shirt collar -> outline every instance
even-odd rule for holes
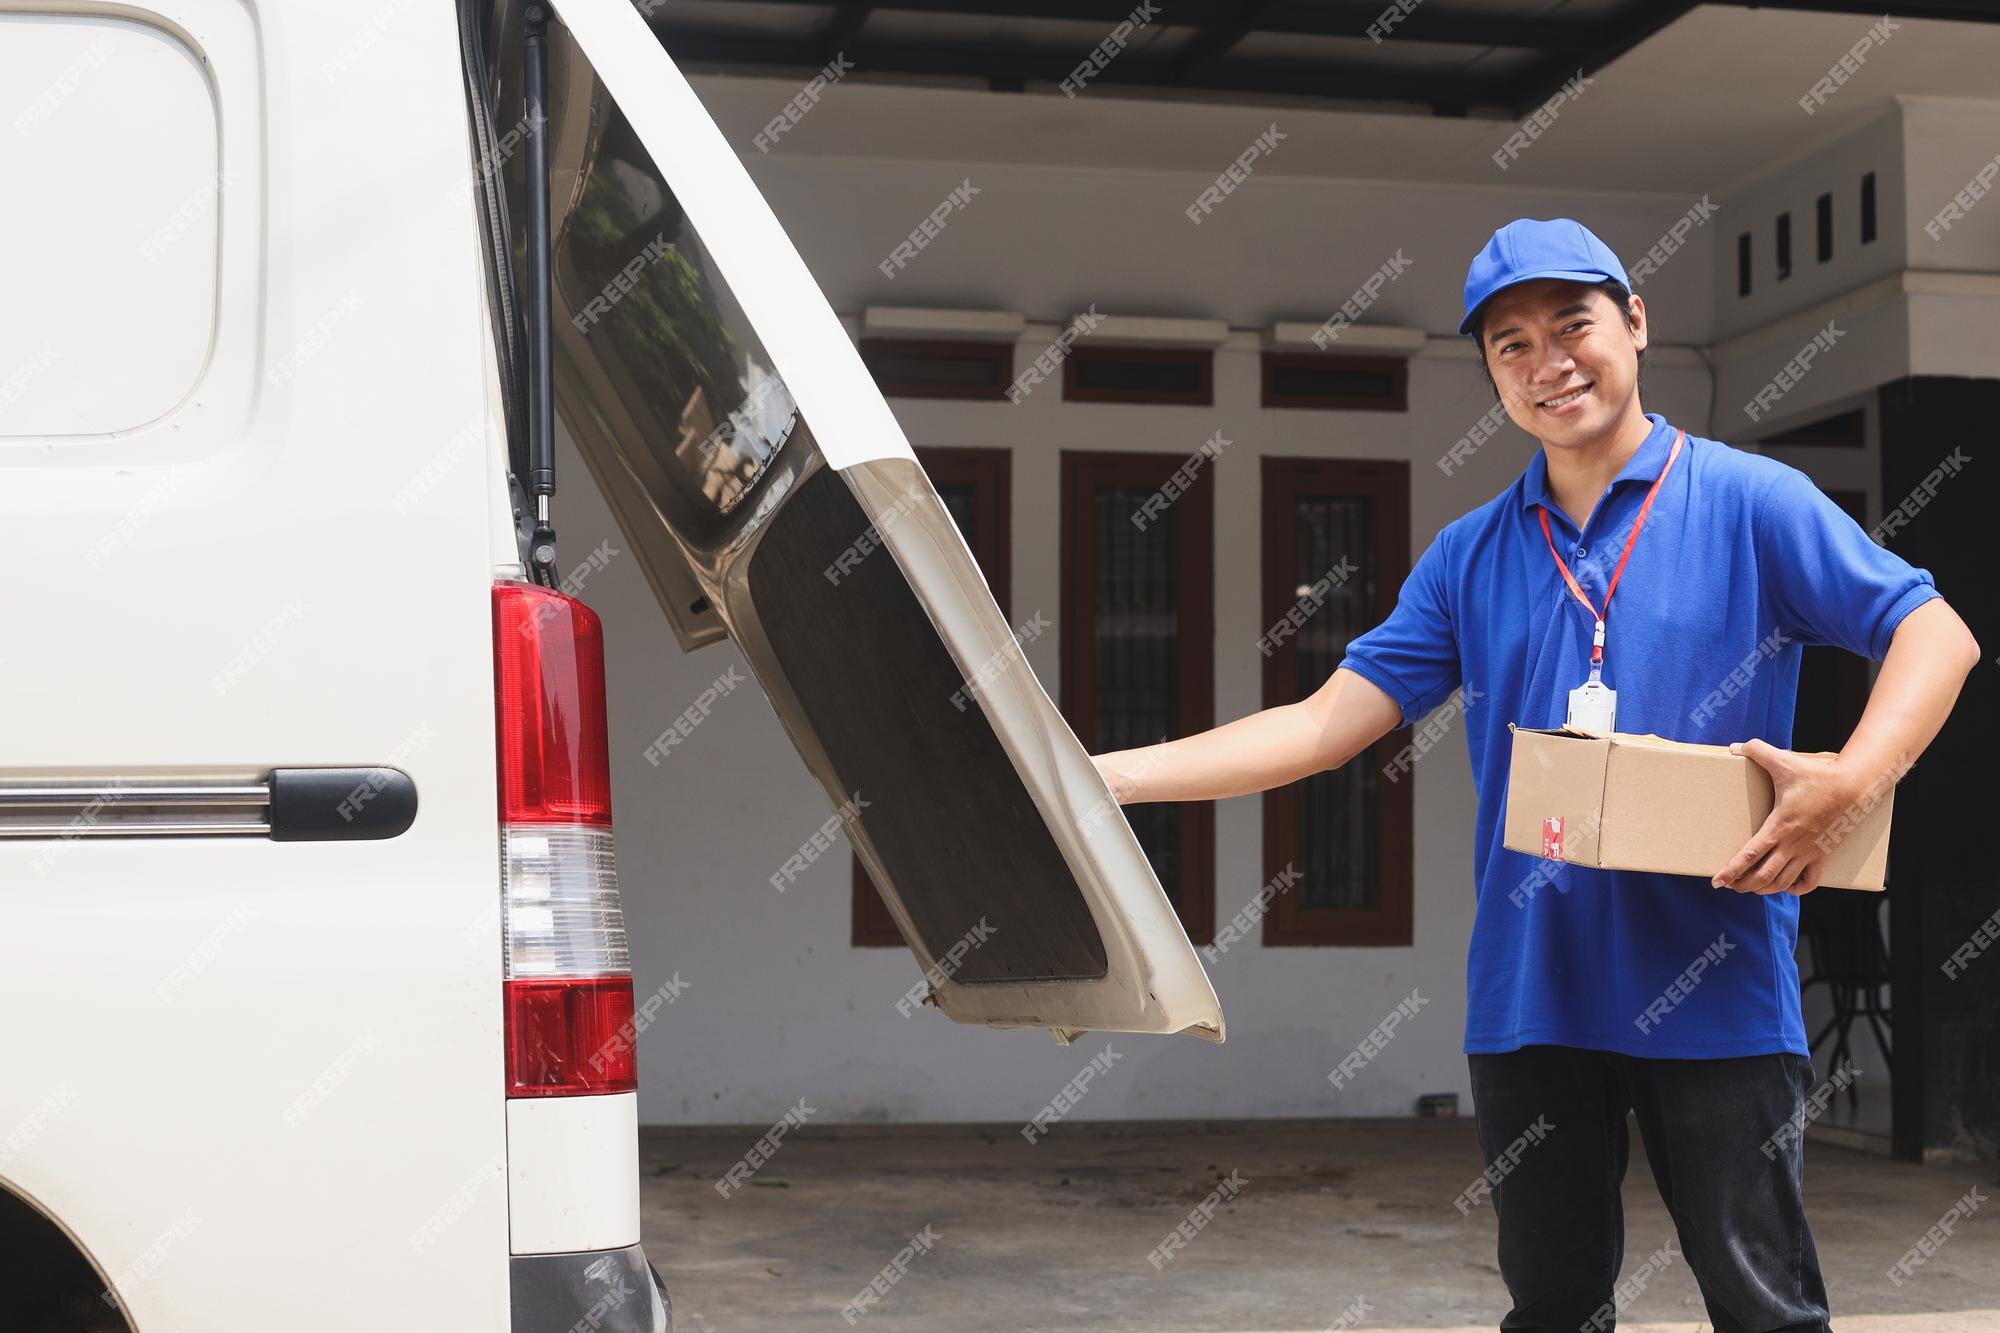
[[[1677,431],[1659,413],[1644,413],[1653,429],[1612,481],[1612,486],[1631,480],[1650,482],[1659,478]],[[1528,510],[1539,504],[1557,513],[1561,512],[1548,488],[1546,452],[1538,447],[1521,479],[1521,509]]]

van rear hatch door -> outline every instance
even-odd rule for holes
[[[1224,1025],[1215,993],[1126,819],[1033,672],[968,548],[841,325],[736,155],[629,0],[566,0],[557,7],[573,46],[557,35],[554,122],[559,409],[686,647],[726,633],[738,644],[808,767],[821,783],[949,1018],[999,1027],[1192,1033],[1219,1042]]]

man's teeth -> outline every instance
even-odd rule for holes
[[[1546,408],[1556,408],[1576,399],[1589,390],[1592,386],[1586,385],[1558,398],[1547,400],[1542,404]]]

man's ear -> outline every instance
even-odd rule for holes
[[[1630,299],[1630,330],[1634,339],[1636,350],[1641,351],[1646,349],[1649,339],[1649,328],[1643,299],[1634,294]]]

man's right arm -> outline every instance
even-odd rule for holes
[[[1342,663],[1311,696],[1297,703],[1270,708],[1196,735],[1093,757],[1119,803],[1223,799],[1280,787],[1346,764],[1384,735],[1427,712],[1461,684],[1457,641],[1449,606],[1443,534],[1422,555],[1401,587],[1396,606],[1384,622],[1348,643]]]
[[[1291,784],[1319,772],[1340,767],[1402,723],[1401,709],[1385,691],[1355,672],[1342,667],[1306,700],[1260,711],[1203,733],[1153,745],[1092,756],[1120,804],[1161,801],[1213,800],[1253,793]]]

